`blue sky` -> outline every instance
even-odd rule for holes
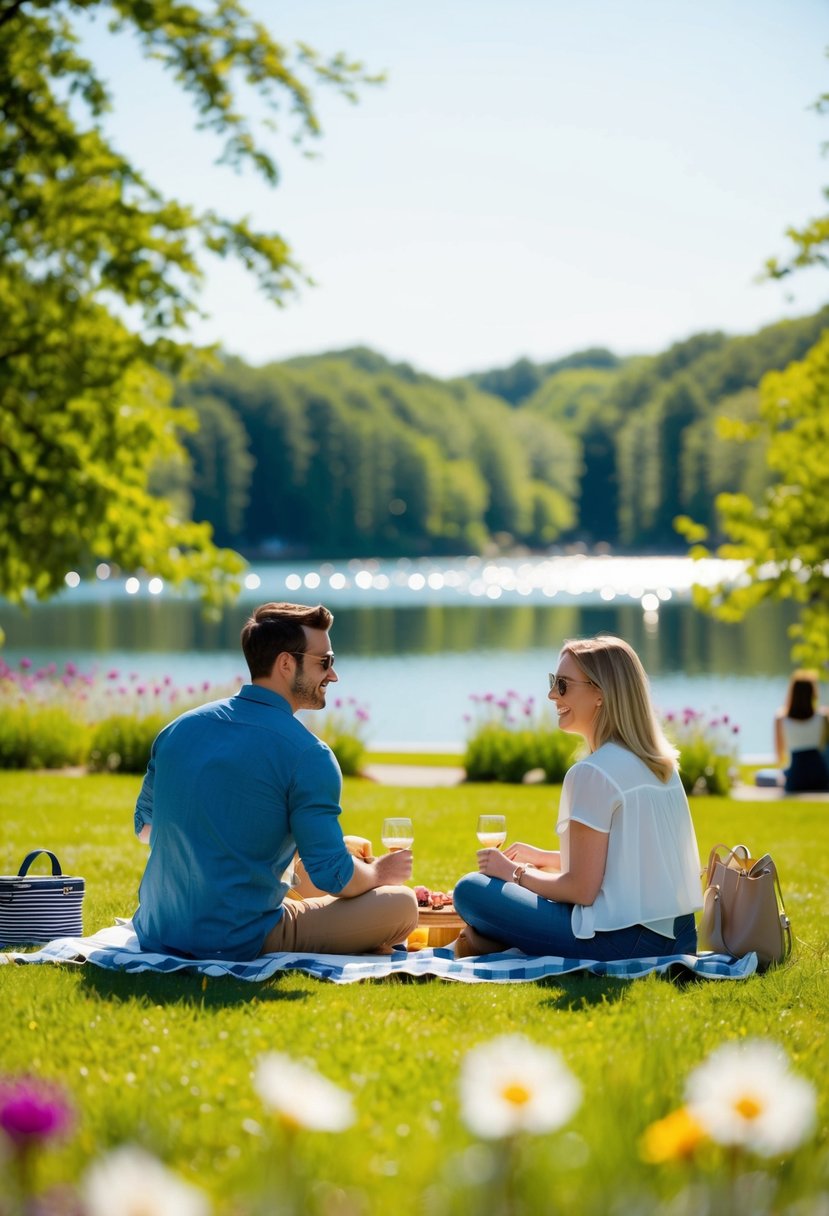
[[[829,274],[810,270],[781,285],[755,282],[766,256],[785,251],[784,229],[821,213],[829,167],[819,148],[829,137],[829,121],[809,108],[820,92],[829,92],[829,6],[825,0],[256,0],[248,5],[283,44],[301,38],[325,53],[343,50],[389,76],[386,86],[365,92],[358,106],[320,94],[324,134],[315,160],[302,159],[282,135],[273,145],[283,171],[277,190],[211,164],[217,149],[210,136],[196,133],[188,104],[122,40],[106,40],[98,27],[89,44],[115,91],[117,109],[109,124],[117,142],[162,188],[188,201],[251,216],[260,225],[283,233],[316,284],[280,311],[267,304],[240,270],[212,262],[203,302],[211,317],[192,331],[255,363],[362,343],[442,377],[507,364],[522,356],[545,361],[588,346],[606,345],[620,354],[653,352],[702,329],[744,334],[781,318],[809,313],[829,299]]]

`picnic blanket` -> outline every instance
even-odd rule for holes
[[[263,981],[278,973],[297,971],[338,984],[396,976],[433,977],[469,983],[492,982],[533,982],[581,972],[627,980],[652,973],[693,976],[715,980],[747,978],[757,970],[757,955],[752,953],[738,960],[722,954],[676,955],[609,962],[553,956],[529,956],[516,949],[489,955],[456,960],[450,948],[426,948],[413,953],[398,948],[389,955],[356,955],[308,954],[283,952],[265,955],[248,962],[204,959],[197,960],[142,951],[130,921],[124,921],[86,938],[61,937],[32,952],[10,952],[0,955],[0,962],[27,964],[91,964],[113,971],[166,973],[185,970],[212,977],[229,976],[248,981]]]

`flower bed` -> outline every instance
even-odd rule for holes
[[[477,708],[467,719],[470,729],[463,760],[468,781],[489,781],[520,783],[529,779],[558,784],[574,760],[580,744],[578,737],[561,732],[548,711],[536,709],[534,697],[523,698],[512,690],[500,697],[493,694],[474,695],[470,698]]]
[[[686,792],[696,794],[727,795],[738,774],[738,739],[740,728],[730,720],[729,715],[712,716],[692,708],[685,708],[681,713],[669,712],[663,716],[663,727],[668,738],[678,748],[680,776]]]
[[[60,670],[54,663],[40,668],[24,657],[14,669],[0,657],[0,769],[55,769],[82,765],[93,771],[144,773],[153,741],[159,730],[184,710],[232,694],[245,680],[242,674],[221,685],[206,681],[179,689],[169,675],[155,681],[142,680],[137,673],[123,673],[116,669],[84,671],[70,661]],[[365,758],[365,732],[369,712],[352,699],[334,701],[332,710],[307,723],[331,746],[345,775],[358,774]]]

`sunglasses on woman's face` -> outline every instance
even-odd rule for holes
[[[559,696],[563,697],[567,695],[568,687],[571,684],[588,685],[594,685],[594,682],[590,680],[580,680],[569,677],[561,676],[549,673],[549,687],[551,692],[557,691]]]

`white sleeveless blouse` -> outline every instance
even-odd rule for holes
[[[673,937],[673,918],[699,910],[703,906],[699,855],[689,805],[677,772],[664,784],[637,756],[617,744],[609,742],[569,769],[564,778],[557,829],[560,839],[562,871],[569,867],[569,823],[574,820],[609,836],[606,869],[598,895],[591,906],[574,905],[571,927],[576,938],[589,939],[596,933],[641,924],[668,937]]]

